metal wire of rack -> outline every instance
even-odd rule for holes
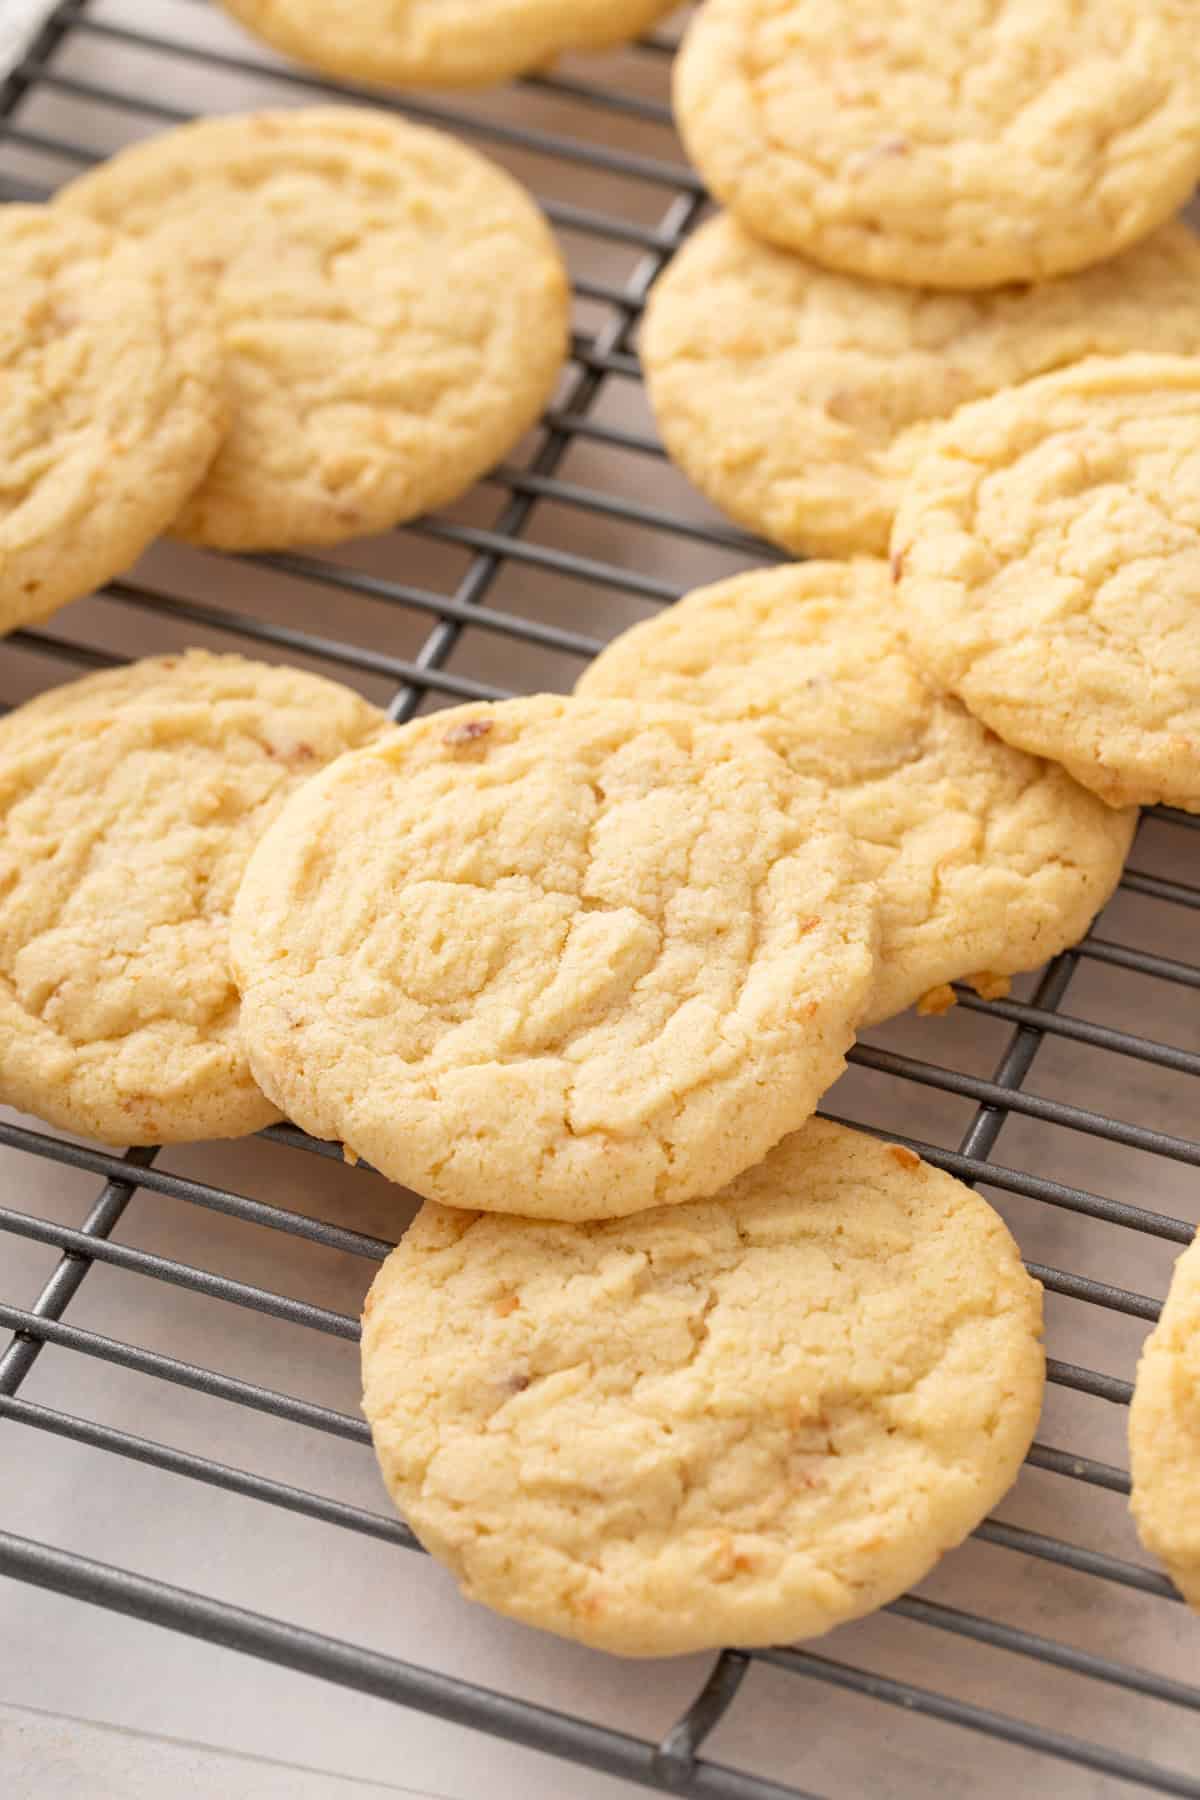
[[[777,1715],[793,1721],[816,1683],[836,1733],[883,1733],[886,1709],[951,1729],[966,1746],[1011,1747],[1030,1791],[1095,1795],[1128,1789],[1200,1797],[1200,1686],[1179,1677],[1198,1641],[1170,1583],[1138,1555],[1124,1515],[1123,1418],[1138,1341],[1158,1307],[1131,1279],[1158,1292],[1196,1217],[1195,1078],[1200,1072],[1195,913],[1200,906],[1200,819],[1160,808],[1146,818],[1120,894],[1088,940],[1002,1002],[966,994],[948,1020],[899,1023],[859,1045],[831,1116],[885,1132],[987,1191],[1011,1219],[1051,1302],[1051,1403],[1020,1488],[920,1594],[895,1602],[875,1635],[837,1634],[836,1649],[725,1650],[673,1725],[656,1739],[421,1664],[13,1530],[0,1530],[0,1574],[492,1734],[649,1788],[725,1800],[804,1796],[850,1779],[815,1744],[812,1707],[766,1758],[748,1754],[734,1727],[757,1683],[787,1677]],[[9,639],[0,680],[8,704],[50,680],[179,641],[213,641],[343,674],[405,720],[425,706],[568,683],[605,637],[694,583],[774,555],[709,512],[666,465],[637,391],[636,329],[652,279],[704,210],[704,192],[673,142],[665,89],[673,36],[525,81],[500,100],[363,95],[280,64],[192,0],[25,0],[26,30],[0,83],[0,197],[35,198],[118,144],[201,111],[336,95],[383,105],[462,133],[513,166],[539,194],[569,250],[580,308],[569,373],[538,432],[461,507],[345,554],[216,559],[165,547],[103,596]],[[0,1419],[104,1459],[118,1459],[402,1552],[417,1547],[403,1523],[380,1512],[39,1398],[38,1374],[50,1367],[54,1398],[97,1369],[315,1434],[361,1459],[369,1435],[353,1412],[137,1341],[138,1295],[154,1283],[199,1300],[209,1321],[253,1313],[299,1332],[309,1358],[357,1336],[353,1313],[258,1285],[262,1257],[224,1273],[137,1242],[138,1203],[173,1204],[203,1226],[231,1220],[355,1269],[360,1292],[389,1238],[244,1193],[228,1158],[200,1179],[179,1156],[101,1151],[5,1116],[0,1149],[9,1153],[0,1243],[44,1251],[51,1271],[20,1305],[0,1259]],[[26,1167],[101,1184],[76,1225],[9,1205]],[[87,1297],[106,1276],[124,1281],[129,1337],[84,1324]],[[334,1151],[283,1125],[262,1135],[272,1159],[303,1151],[346,1183]],[[742,1766],[701,1753],[712,1739],[740,1747]],[[1076,1358],[1096,1344],[1122,1374]],[[387,1565],[398,1590],[410,1564]]]

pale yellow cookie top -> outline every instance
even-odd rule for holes
[[[844,271],[876,279],[945,288],[976,288],[1055,275],[1100,261],[1148,234],[1186,200],[1200,173],[1200,43],[1193,0],[997,0],[993,5],[946,5],[943,0],[707,0],[694,17],[675,65],[675,114],[687,148],[710,188],[756,234]]]
[[[953,699],[932,692],[915,667],[904,642],[886,562],[862,559],[846,563],[809,563],[750,572],[700,590],[617,638],[585,672],[578,693],[693,706],[715,720],[753,722],[796,773],[822,785],[857,843],[865,877],[879,884],[881,936],[868,1022],[891,1016],[940,984],[986,971],[1004,975],[1035,967],[1079,938],[1117,883],[1136,823],[1136,811],[1116,812],[1078,786],[1061,768],[1008,747]]]
[[[1163,1561],[1169,1574],[1188,1602],[1200,1611],[1200,1241],[1193,1241],[1178,1258],[1160,1321],[1146,1340],[1138,1367],[1129,1419],[1132,1485],[1131,1507],[1143,1545]]]
[[[315,676],[228,657],[191,652],[85,678],[16,710],[0,726],[0,1099],[63,1128],[120,1145],[242,1135],[279,1116],[253,1083],[240,1040],[237,994],[227,956],[229,912],[250,851],[289,793],[331,758],[388,730],[383,714],[349,690]]]
[[[676,255],[650,294],[640,345],[650,398],[668,453],[706,495],[744,525],[795,552],[837,555],[885,551],[901,486],[932,425],[964,403],[1090,356],[1140,350],[1192,353],[1200,350],[1200,239],[1182,222],[1172,222],[1114,260],[1055,280],[976,293],[955,293],[856,279],[754,239],[727,213],[705,224]]]
[[[385,745],[339,761],[288,807],[253,858],[235,910],[233,949],[251,1065],[265,1093],[314,1136],[337,1139],[418,1194],[453,1205],[568,1219],[616,1216],[714,1191],[808,1117],[841,1068],[873,976],[874,898],[854,877],[850,844],[814,789],[806,808],[801,784],[757,733],[660,708],[543,696],[434,714],[405,727]]]
[[[468,1595],[518,1619],[620,1654],[648,1656],[813,1636],[889,1602],[964,1538],[1013,1482],[1034,1431],[1042,1399],[1041,1297],[1001,1219],[980,1197],[903,1149],[815,1119],[714,1199],[600,1224],[567,1225],[425,1207],[376,1278],[363,1313],[364,1406],[388,1491],[424,1544],[453,1570]]]
[[[177,532],[195,541],[226,548],[265,548],[336,541],[387,527],[452,499],[497,461],[535,420],[557,378],[567,346],[568,289],[561,259],[538,207],[505,172],[451,137],[360,107],[304,109],[202,120],[128,149],[64,189],[58,204],[137,234],[211,296],[228,365],[233,411],[231,431],[204,484],[180,516]]]
[[[899,597],[914,658],[1008,742],[1061,762],[1077,779],[1114,805],[1163,801],[1200,811],[1200,359],[1129,356],[1092,360],[964,408],[932,436],[903,494],[892,538]]]
[[[4,302],[0,323],[0,632],[42,617],[127,569],[172,520],[213,459],[225,425],[224,375],[215,331],[175,276],[106,228],[41,206],[0,205],[0,257],[4,270]]]
[[[677,0],[538,0],[341,0],[221,0],[227,11],[280,50],[335,75],[364,82],[433,86],[480,86],[537,68],[564,51],[596,49],[627,41],[675,7]]]

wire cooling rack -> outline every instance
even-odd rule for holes
[[[18,1580],[525,1745],[645,1787],[728,1800],[852,1792],[907,1794],[981,1792],[989,1780],[1055,1796],[1145,1791],[1200,1797],[1199,1626],[1139,1551],[1125,1512],[1124,1419],[1138,1347],[1196,1217],[1200,819],[1160,809],[1145,818],[1122,889],[1086,943],[990,1006],[967,994],[947,1019],[897,1021],[858,1047],[830,1113],[898,1138],[982,1189],[1006,1213],[1047,1292],[1052,1381],[1041,1434],[1014,1495],[920,1591],[816,1648],[782,1647],[685,1664],[684,1703],[641,1734],[622,1728],[638,1705],[602,1658],[577,1665],[605,1703],[558,1705],[543,1640],[515,1633],[479,1679],[446,1656],[401,1661],[378,1618],[362,1630],[348,1598],[333,1636],[306,1618],[302,1566],[282,1569],[274,1612],[237,1603],[217,1554],[172,1559],[167,1522],[201,1483],[226,1528],[287,1551],[284,1518],[313,1527],[294,1553],[356,1567],[357,1544],[375,1547],[368,1582],[391,1589],[400,1610],[426,1569],[405,1527],[382,1509],[355,1400],[355,1313],[372,1268],[404,1222],[393,1190],[285,1126],[246,1146],[110,1154],[6,1115],[0,1121],[0,1326],[12,1336],[0,1360],[5,1466],[0,1572]],[[376,102],[461,133],[507,163],[539,194],[569,253],[579,303],[570,370],[538,431],[457,509],[343,553],[224,559],[162,545],[130,577],[0,648],[0,696],[7,705],[81,670],[196,641],[340,674],[403,720],[430,706],[569,684],[602,640],[696,584],[773,556],[711,513],[664,461],[639,391],[635,336],[646,291],[706,204],[669,128],[670,29],[636,47],[474,98],[376,97]],[[38,198],[99,155],[198,112],[361,96],[286,67],[197,0],[7,0],[0,31],[0,193]],[[143,1473],[126,1518],[70,1496],[107,1492],[119,1464]],[[71,1454],[64,1475],[30,1497],[33,1437]],[[244,1429],[252,1468],[215,1457],[232,1419]],[[478,1636],[497,1624],[457,1602],[448,1583],[431,1591]],[[238,1372],[239,1332],[268,1334]]]

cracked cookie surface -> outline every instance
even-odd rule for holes
[[[386,744],[339,762],[288,807],[253,858],[234,913],[233,952],[252,1067],[263,1089],[305,1130],[336,1139],[424,1197],[460,1206],[569,1219],[616,1216],[714,1191],[807,1118],[842,1066],[874,972],[874,896],[856,880],[850,844],[816,788],[807,791],[757,733],[661,708],[545,696],[442,712],[408,725]]]
[[[138,236],[210,296],[227,364],[232,416],[230,430],[208,476],[176,521],[178,536],[230,550],[328,543],[384,529],[453,499],[505,454],[536,418],[557,379],[567,347],[568,289],[561,258],[538,207],[505,172],[453,138],[362,107],[305,109],[203,120],[123,151],[63,190],[56,203]]]
[[[368,82],[441,86],[480,86],[538,68],[564,51],[598,49],[630,40],[672,9],[678,0],[536,0],[340,0],[220,0],[226,10],[283,52],[344,78]]]
[[[1117,883],[1133,834],[1137,813],[1115,811],[1078,786],[1060,767],[1007,746],[953,699],[931,691],[907,653],[886,562],[865,559],[754,571],[700,590],[618,637],[583,674],[579,693],[693,707],[713,719],[754,724],[798,775],[821,784],[855,840],[864,877],[879,884],[880,942],[867,1022],[890,1017],[939,985],[984,971],[1004,976],[1037,966],[1080,938]]]
[[[1162,1560],[1171,1578],[1192,1607],[1200,1611],[1200,1242],[1193,1241],[1178,1258],[1159,1323],[1148,1337],[1139,1362],[1129,1419],[1132,1486],[1131,1507],[1143,1545]]]
[[[279,1117],[254,1084],[243,1052],[228,948],[229,912],[250,851],[289,793],[330,759],[390,729],[383,714],[346,688],[300,671],[191,651],[84,678],[20,707],[0,724],[0,1098],[63,1129],[122,1145],[239,1136]]]
[[[1200,811],[1200,361],[1178,357],[1129,356],[1093,360],[964,408],[934,435],[906,487],[891,536],[901,605],[914,659],[1008,742],[1062,763],[1075,778],[1114,806],[1160,802]]]
[[[658,1655],[816,1635],[890,1601],[970,1531],[1013,1482],[1032,1436],[1042,1400],[1041,1297],[1000,1217],[978,1196],[904,1149],[815,1119],[713,1199],[594,1225],[561,1225],[426,1206],[377,1276],[363,1312],[364,1406],[388,1492],[427,1548],[452,1568],[467,1595],[523,1621],[619,1654]]]
[[[932,427],[959,406],[1089,356],[1144,351],[1193,354],[1200,349],[1200,240],[1183,222],[1173,222],[1111,262],[1055,280],[970,295],[858,280],[757,241],[726,214],[704,225],[680,250],[652,289],[639,348],[662,441],[672,458],[708,497],[738,521],[791,551],[821,554],[884,553],[902,485]]]
[[[973,0],[947,8],[937,0],[707,0],[689,27],[675,66],[675,117],[689,152],[710,188],[755,234],[862,277],[945,288],[974,288],[1051,276],[1101,261],[1143,237],[1186,201],[1200,173],[1200,44],[1191,0]]]
[[[0,206],[0,251],[5,273],[5,303],[0,324],[0,632],[42,618],[128,569],[157,534],[168,527],[209,466],[227,421],[222,363],[215,332],[173,274],[105,227],[40,206]]]

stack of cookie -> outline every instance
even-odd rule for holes
[[[719,505],[794,553],[891,554],[898,610],[914,665],[1014,749],[1055,760],[1113,808],[1162,801],[1200,811],[1200,377],[1200,243],[1172,214],[1200,178],[1200,53],[1190,9],[1170,0],[1135,6],[1040,4],[953,13],[925,0],[895,15],[842,1],[707,0],[693,20],[675,66],[676,115],[683,139],[714,193],[730,208],[693,237],[654,289],[641,344],[651,396],[668,451]]]
[[[89,678],[32,701],[0,725],[0,1097],[88,1135],[124,1142],[240,1134],[283,1114],[410,1187],[429,1202],[371,1290],[364,1339],[365,1402],[388,1486],[423,1540],[456,1570],[468,1592],[513,1615],[616,1652],[645,1655],[817,1633],[888,1601],[970,1531],[1013,1480],[1036,1426],[1043,1384],[1040,1295],[1002,1222],[984,1202],[913,1154],[810,1119],[865,1014],[891,1005],[880,985],[880,884],[846,826],[853,813],[757,729],[676,705],[612,698],[534,698],[440,713],[398,729],[335,683],[195,652]],[[851,720],[846,755],[863,761]]]
[[[1111,886],[1140,803],[1200,808],[1200,243],[1173,214],[1200,178],[1200,50],[1191,9],[1171,0],[1136,6],[1036,4],[956,11],[922,0],[899,9],[832,0],[705,0],[687,32],[675,70],[676,119],[687,149],[727,211],[700,227],[651,294],[640,348],[666,450],[714,502],[789,552],[852,558],[750,575],[701,592],[611,647],[581,682],[581,692],[677,701],[712,717],[756,722],[787,760],[830,792],[881,895],[882,965],[869,1018],[905,1003],[923,971],[940,1006],[971,961],[1000,977],[1067,943]],[[1188,1253],[1142,1363],[1131,1420],[1135,1514],[1145,1540],[1196,1599],[1200,1473],[1195,1252]]]
[[[9,475],[0,494],[0,630],[39,619],[127,569],[161,530],[206,547],[245,550],[328,544],[384,528],[456,498],[513,446],[550,398],[568,347],[569,290],[561,258],[539,209],[506,173],[453,138],[362,108],[317,108],[202,121],[130,148],[65,188],[50,208],[0,207],[0,240],[11,296],[0,346]]]
[[[966,979],[989,998],[1005,992],[1008,975],[1036,967],[1081,937],[1118,882],[1137,821],[1132,809],[1115,810],[1081,788],[1060,766],[1010,747],[953,698],[932,689],[919,672],[900,626],[888,564],[879,558],[815,561],[746,573],[698,592],[612,642],[577,684],[580,694],[682,705],[714,718],[755,726],[797,774],[818,785],[852,836],[858,868],[878,892],[881,933],[877,969],[859,1024],[879,1022],[917,1002],[924,1011],[942,1011],[955,1000],[951,982]]]
[[[251,31],[292,57],[339,78],[368,83],[434,87],[478,87],[544,68],[564,52],[589,51],[624,43],[674,8],[678,0],[502,0],[364,0],[333,8],[324,0],[220,0],[227,10]]]

